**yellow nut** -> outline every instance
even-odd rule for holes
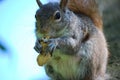
[[[45,55],[39,54],[37,58],[37,62],[39,66],[42,66],[48,62],[51,57],[51,55],[49,53]]]
[[[43,38],[43,40],[40,41],[41,46],[42,44],[42,49],[40,50],[42,50],[40,54],[39,54],[37,58],[37,62],[39,66],[42,66],[48,62],[51,57],[51,54],[48,52],[46,52],[46,49],[48,45],[48,43],[44,42],[44,39],[48,39],[50,38],[47,36]]]

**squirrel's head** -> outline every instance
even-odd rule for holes
[[[38,9],[35,15],[36,21],[36,36],[39,37],[40,35],[44,35],[44,36],[46,35],[52,37],[57,37],[63,34],[63,33],[65,29],[68,25],[69,21],[68,16],[66,14],[66,7],[68,0],[61,0],[60,4],[58,3],[49,3],[44,5],[38,0],[36,0],[38,5],[39,5],[39,8],[41,9]]]

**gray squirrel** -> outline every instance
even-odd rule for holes
[[[46,74],[53,80],[106,80],[106,69],[108,58],[108,50],[106,40],[104,36],[103,31],[97,27],[96,26],[90,17],[87,16],[82,13],[75,13],[68,8],[67,6],[68,0],[61,0],[60,3],[49,3],[44,5],[38,0],[36,0],[40,8],[41,9],[38,9],[35,15],[36,21],[36,27],[35,31],[37,39],[36,42],[35,47],[34,47],[37,52],[40,53],[42,45],[39,42],[41,38],[46,36],[50,36],[50,39],[46,40],[47,43],[48,41],[48,47],[46,51],[52,52],[52,57],[45,65]]]

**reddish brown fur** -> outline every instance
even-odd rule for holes
[[[98,6],[95,0],[69,0],[68,5],[67,5],[69,9],[76,13],[82,13],[90,17],[93,21],[96,27],[97,27],[102,30],[103,23],[102,20],[102,16],[101,18],[100,14],[98,10]]]

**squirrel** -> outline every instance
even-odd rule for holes
[[[107,43],[103,32],[99,26],[94,24],[94,20],[90,17],[81,13],[78,10],[78,13],[73,11],[72,12],[72,8],[70,9],[69,10],[70,6],[68,6],[70,0],[61,0],[60,3],[55,2],[53,3],[48,3],[43,5],[39,0],[36,0],[38,5],[39,5],[39,9],[37,10],[35,15],[36,21],[35,29],[36,39],[37,37],[36,43],[34,47],[37,52],[40,53],[41,53],[42,44],[40,43],[40,39],[43,37],[49,36],[49,39],[48,39],[44,41],[48,44],[46,50],[46,51],[51,53],[52,51],[52,55],[51,58],[47,61],[45,65],[44,65],[46,73],[51,79],[56,80],[106,80],[106,69],[108,58],[108,52]],[[83,5],[85,4],[80,4]],[[90,0],[86,0],[88,1]]]

